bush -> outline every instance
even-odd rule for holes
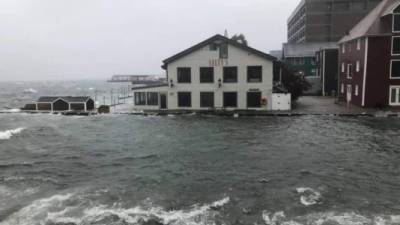
[[[304,95],[304,91],[305,92],[311,88],[311,84],[306,80],[304,75],[296,73],[292,70],[285,64],[284,63],[280,63],[280,67],[282,74],[281,82],[283,87],[291,94],[292,101],[296,101],[300,96]]]

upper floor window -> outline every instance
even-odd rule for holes
[[[247,69],[247,81],[250,83],[262,82],[262,66],[248,66]]]
[[[191,83],[191,68],[177,68],[177,77],[178,83]]]
[[[395,33],[400,32],[400,14],[393,14],[393,32]]]
[[[201,67],[200,70],[200,83],[213,83],[214,81],[214,68],[212,67]]]
[[[400,36],[394,36],[396,37],[392,37],[392,55],[400,55]]]
[[[341,69],[341,73],[342,71],[344,74],[345,70],[345,63],[342,63]]]
[[[342,53],[345,53],[346,49],[346,46],[344,42],[342,45]]]
[[[391,60],[391,71],[390,78],[395,79],[400,79],[400,60]]]
[[[238,68],[236,67],[224,67],[223,70],[223,82],[226,83],[237,83],[238,79]]]
[[[312,58],[311,59],[311,65],[316,65],[316,58],[314,57]]]
[[[357,50],[360,50],[361,48],[361,39],[357,39]]]
[[[211,43],[209,46],[210,51],[217,51],[218,49],[218,44],[216,43]]]
[[[219,49],[220,47],[220,58],[228,58],[228,44],[226,43],[221,43]]]
[[[347,67],[347,78],[350,79],[353,77],[353,65],[352,64],[348,64]]]
[[[356,64],[356,72],[359,72],[360,70],[360,61],[357,61]]]

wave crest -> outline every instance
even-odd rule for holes
[[[9,139],[14,135],[21,133],[25,128],[21,128],[21,127],[16,129],[10,130],[8,130],[0,132],[0,140],[5,140]]]
[[[5,221],[1,222],[0,225],[18,225],[45,224],[73,224],[77,225],[84,224],[122,224],[136,224],[143,225],[147,224],[190,225],[215,224],[215,217],[220,213],[214,208],[221,207],[230,201],[229,197],[220,200],[207,205],[195,205],[189,209],[167,211],[161,207],[155,206],[146,208],[139,206],[131,208],[125,208],[117,204],[111,206],[105,205],[93,204],[90,200],[82,202],[83,195],[65,194],[63,195],[55,195],[48,198],[37,200],[8,217]],[[70,205],[74,202],[78,204]]]

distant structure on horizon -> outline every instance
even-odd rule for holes
[[[134,85],[139,84],[137,85],[156,84],[164,83],[166,82],[166,78],[159,77],[155,75],[113,75],[111,79],[108,80],[108,82],[117,83],[126,83],[126,82],[130,83]]]
[[[288,43],[298,43],[321,42],[337,42],[356,24],[381,2],[381,0],[302,0],[288,19],[287,23],[288,35]]]

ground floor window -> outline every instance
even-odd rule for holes
[[[224,107],[237,107],[237,92],[224,92],[223,95],[223,103]]]
[[[214,108],[214,93],[212,92],[200,92],[200,107],[205,108]]]
[[[390,89],[390,105],[400,105],[400,86],[391,86]]]
[[[191,107],[191,92],[178,92],[178,107]]]
[[[390,76],[391,78],[400,79],[400,60],[392,60],[391,63],[391,74]]]
[[[250,108],[257,108],[261,107],[261,92],[247,92],[247,107]]]
[[[158,93],[156,92],[148,92],[147,95],[147,105],[152,106],[158,106]]]
[[[135,105],[146,105],[146,93],[144,92],[135,92],[134,97],[135,101]]]
[[[341,93],[344,93],[344,84],[342,82],[341,87]]]

